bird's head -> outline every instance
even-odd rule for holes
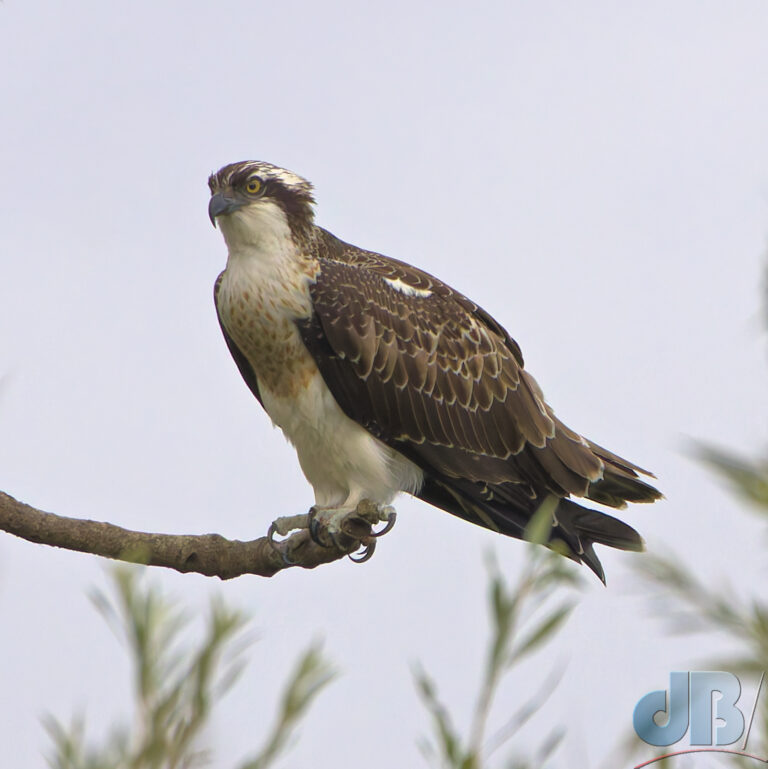
[[[262,161],[245,161],[227,165],[209,177],[208,182],[211,194],[208,210],[210,219],[214,226],[218,224],[228,244],[257,244],[274,236],[281,230],[286,234],[290,233],[294,238],[305,236],[313,224],[313,207],[312,184],[292,172]]]

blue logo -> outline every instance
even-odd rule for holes
[[[735,675],[725,672],[671,672],[669,692],[663,690],[653,691],[643,696],[635,707],[633,718],[634,729],[642,741],[655,746],[668,746],[680,741],[690,729],[690,744],[694,746],[731,745],[743,736],[745,725],[744,715],[736,705],[741,695],[741,683]],[[666,714],[666,723],[660,725],[654,717],[658,714]],[[716,719],[724,722],[712,727]],[[720,694],[719,700],[712,697],[716,693]]]
[[[657,747],[669,746],[680,742],[688,732],[691,749],[677,752],[684,753],[711,751],[732,753],[751,758],[745,751],[751,725],[753,721],[765,674],[761,677],[753,706],[748,709],[748,720],[738,705],[742,692],[740,680],[735,674],[721,671],[671,672],[669,689],[652,691],[644,695],[635,706],[633,720],[635,732],[644,742]],[[743,738],[740,749],[728,750],[723,746],[730,746]]]

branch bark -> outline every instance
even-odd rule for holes
[[[370,535],[372,525],[380,519],[364,501],[357,511],[358,522],[362,520],[362,527],[357,529],[360,539],[346,539],[346,550],[340,545],[321,546],[312,540],[307,530],[303,529],[276,543],[266,536],[250,541],[229,540],[217,534],[193,535],[175,535],[132,531],[109,523],[66,517],[42,511],[19,501],[0,491],[0,529],[31,542],[92,554],[112,559],[170,568],[183,573],[192,572],[227,580],[246,574],[270,577],[290,566],[310,568],[337,560],[355,551]]]

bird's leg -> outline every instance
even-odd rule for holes
[[[296,565],[289,555],[293,544],[298,544],[309,529],[309,514],[304,514],[289,516],[282,516],[273,521],[269,528],[267,536],[272,547],[280,556],[286,566]],[[275,540],[276,533],[285,538],[281,540]]]
[[[396,520],[396,513],[392,506],[379,506],[369,500],[363,500],[354,508],[323,508],[315,506],[309,511],[309,531],[313,540],[323,546],[334,546],[342,550],[349,551],[350,558],[357,562],[364,562],[372,556],[375,549],[376,539],[391,530]],[[362,545],[363,549],[361,557],[353,557],[352,552]],[[380,522],[385,522],[385,526],[380,531],[374,531],[373,526]]]

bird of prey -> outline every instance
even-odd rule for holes
[[[403,491],[464,519],[509,536],[523,538],[528,523],[545,499],[555,500],[548,543],[571,558],[587,564],[604,582],[603,570],[592,546],[596,543],[626,550],[642,550],[644,541],[632,527],[614,517],[576,503],[573,496],[620,509],[628,502],[652,502],[662,495],[641,477],[652,474],[572,431],[555,416],[535,379],[525,369],[521,349],[501,324],[477,304],[428,273],[403,262],[346,243],[314,223],[313,185],[298,175],[263,161],[231,163],[210,176],[209,217],[220,229],[228,249],[227,266],[215,282],[215,303],[224,338],[244,380],[270,417],[296,449],[303,472],[315,491],[314,521],[332,534],[363,499],[386,507]]]

